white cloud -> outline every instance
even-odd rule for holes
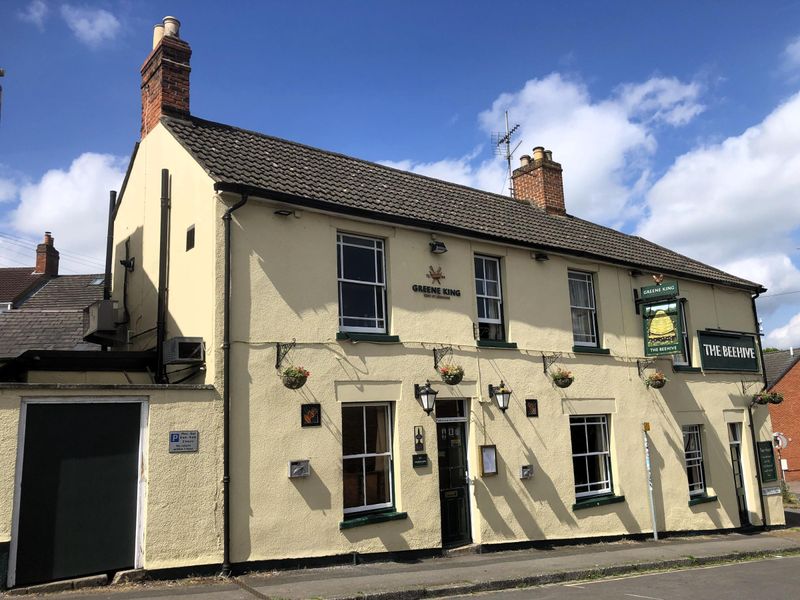
[[[102,265],[104,260],[107,223],[109,190],[118,188],[124,176],[125,160],[108,154],[84,153],[72,162],[68,170],[54,169],[46,172],[38,182],[23,185],[19,190],[19,204],[11,214],[9,221],[16,232],[38,240],[44,231],[51,231],[56,240],[56,247],[68,250],[62,254],[61,264],[72,271],[81,272],[95,272],[97,267],[91,267],[71,258],[71,255],[85,255]]]
[[[18,12],[18,18],[23,21],[33,24],[40,30],[44,30],[44,21],[48,14],[49,10],[47,6],[43,0],[32,0],[25,9]]]
[[[0,177],[0,203],[7,202],[13,200],[16,196],[17,190],[17,186],[14,181],[4,178]]]
[[[92,9],[84,7],[76,7],[65,3],[61,8],[61,14],[68,26],[79,40],[91,48],[96,48],[115,37],[120,28],[120,23],[114,15],[103,9]]]
[[[791,41],[785,48],[782,55],[784,69],[789,70],[797,69],[800,65],[800,36]]]
[[[553,150],[555,159],[564,165],[564,184],[567,209],[570,213],[604,223],[617,225],[637,215],[631,202],[650,184],[649,161],[657,146],[655,132],[657,127],[684,125],[704,109],[699,102],[700,86],[693,83],[685,84],[673,78],[653,78],[642,83],[622,85],[606,99],[594,100],[583,82],[555,73],[543,78],[529,80],[519,91],[499,95],[490,108],[479,115],[480,126],[487,133],[505,130],[504,110],[508,110],[512,121],[521,124],[516,140],[522,140],[521,153],[530,153],[532,147],[540,145]],[[423,163],[406,160],[392,163],[398,167],[498,193],[504,190],[505,165],[500,159],[488,160],[475,164],[467,156],[459,160],[445,160]]]
[[[779,327],[768,333],[765,337],[765,346],[774,347],[785,349],[791,347],[796,347],[800,346],[800,312],[793,317],[783,326]]]

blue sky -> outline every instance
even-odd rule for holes
[[[6,70],[0,126],[0,266],[32,263],[26,244],[38,240],[45,229],[53,231],[67,271],[97,271],[102,259],[108,189],[117,189],[140,124],[139,69],[151,46],[152,26],[168,13],[182,20],[181,36],[192,45],[191,108],[196,115],[497,192],[504,190],[504,164],[492,155],[490,133],[501,129],[504,110],[520,128],[521,153],[542,144],[564,165],[567,211],[647,238],[766,285],[773,295],[758,302],[770,344],[800,345],[800,293],[800,235],[800,3],[773,2],[756,10],[746,2],[596,3],[505,3],[503,12],[482,2],[306,2],[302,4],[270,2],[95,2],[27,0],[0,4],[0,67]]]

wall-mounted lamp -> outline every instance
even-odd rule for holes
[[[543,252],[532,252],[532,256],[535,260],[539,262],[548,261],[550,256]]]
[[[639,277],[643,275],[642,271],[638,269],[631,269],[629,272],[629,276],[632,277]]]
[[[500,386],[494,386],[489,383],[488,390],[489,396],[494,398],[501,411],[505,412],[508,408],[511,394],[511,390],[507,389],[503,381],[501,379]]]
[[[429,414],[434,410],[435,402],[438,392],[432,388],[430,382],[427,380],[425,385],[414,384],[414,392],[415,398],[420,400],[426,413]]]
[[[279,209],[274,211],[274,215],[285,216],[283,217],[293,215],[294,211],[287,209]]]
[[[429,243],[432,254],[442,254],[447,252],[447,248],[443,241],[434,240]]]

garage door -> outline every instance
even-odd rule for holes
[[[16,586],[118,570],[134,567],[135,551],[141,403],[113,403],[27,404],[18,524],[15,578]]]

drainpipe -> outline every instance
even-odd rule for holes
[[[114,208],[115,209],[117,194],[114,190],[110,192],[109,209],[107,231],[106,259],[105,264],[104,281],[103,298],[108,301],[111,297],[111,282],[112,262],[113,240]]]
[[[752,403],[748,403],[748,407],[749,425],[753,450],[754,458],[756,464],[757,482],[762,518],[762,528],[768,531],[768,527],[763,492],[762,480],[758,455],[757,439],[753,421]],[[759,336],[758,341],[759,354],[763,384],[766,391],[767,385],[766,373],[764,367],[764,361],[763,350],[760,337],[760,326],[757,314],[756,299],[760,296],[761,292],[757,292],[751,296],[751,301],[755,327],[755,332]]]
[[[161,204],[159,256],[159,274],[158,287],[156,361],[157,365],[156,382],[160,384],[168,383],[164,362],[163,349],[165,338],[166,303],[167,267],[169,220],[170,205],[169,200],[169,189],[170,177],[168,169],[161,169]]]
[[[231,276],[231,225],[232,213],[246,204],[248,200],[248,196],[242,193],[241,200],[226,210],[222,218],[224,223],[224,279],[223,332],[223,439],[223,562],[220,575],[227,578],[231,575],[230,550],[230,415],[230,316]]]

